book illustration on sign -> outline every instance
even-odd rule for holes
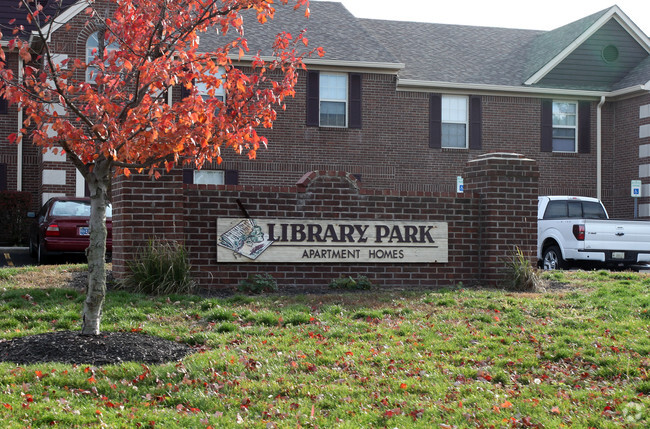
[[[219,237],[219,245],[232,250],[237,253],[252,260],[254,260],[266,250],[273,242],[263,232],[261,227],[257,225],[253,219],[246,219],[239,222],[234,226],[228,230]]]

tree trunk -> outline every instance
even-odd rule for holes
[[[90,236],[90,243],[86,252],[87,256],[89,274],[87,291],[83,311],[82,335],[99,335],[103,304],[106,293],[106,270],[105,265],[107,232],[106,223],[106,207],[109,202],[108,193],[111,177],[110,164],[107,160],[97,161],[87,180],[91,195]]]

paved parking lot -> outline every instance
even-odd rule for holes
[[[0,247],[0,267],[15,266],[20,266],[31,265],[35,263],[35,260],[30,257],[27,246],[23,248],[13,247]]]

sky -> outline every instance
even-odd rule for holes
[[[482,26],[542,30],[551,30],[612,6],[616,4],[644,33],[650,37],[650,0],[541,0],[536,1],[516,0],[335,0],[341,2],[355,17],[366,18]]]

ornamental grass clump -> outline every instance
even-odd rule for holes
[[[506,276],[504,284],[505,289],[512,291],[529,292],[535,292],[542,289],[542,281],[537,271],[532,265],[529,260],[517,245],[505,261],[506,271]]]
[[[123,285],[127,289],[135,292],[155,295],[186,294],[192,293],[195,287],[195,283],[190,276],[191,265],[189,263],[186,251],[182,245],[176,242],[158,241],[150,240],[147,245],[141,248],[134,261],[128,262],[129,273]]]

